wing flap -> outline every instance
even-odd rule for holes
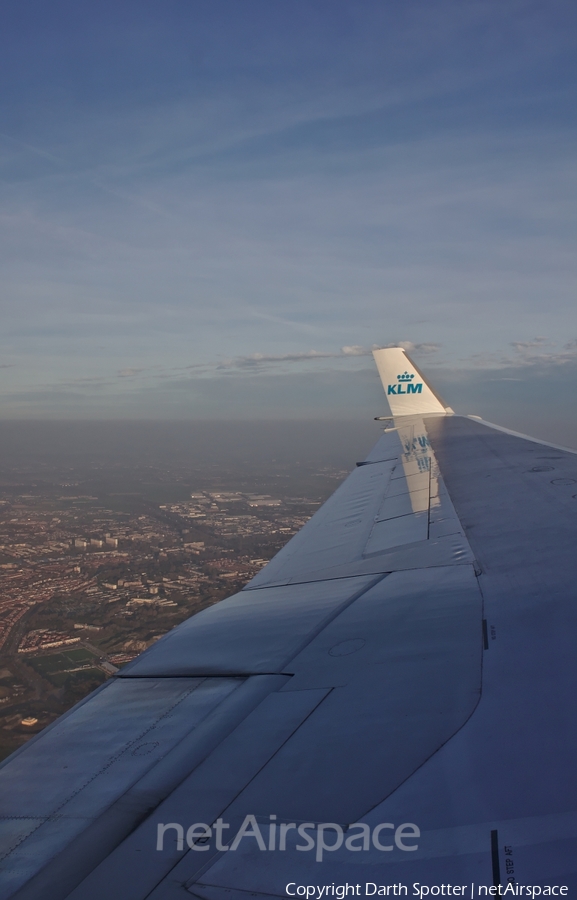
[[[461,566],[397,573],[386,577],[331,622],[285,669],[293,676],[281,692],[332,687],[328,696],[231,807],[230,814],[275,812],[283,819],[352,822],[391,792],[464,723],[480,698],[482,641],[480,593],[472,567]]]
[[[281,672],[287,661],[333,617],[375,582],[375,575],[306,584],[288,585],[241,592],[199,613],[172,630],[148,650],[121,671],[120,678],[208,675],[260,674]]]
[[[169,847],[165,853],[143,855],[139,873],[132,874],[130,866],[135,853],[155,846],[157,822],[214,822],[218,816],[231,825],[231,835],[248,814],[268,824],[272,812],[282,821],[353,821],[392,792],[466,721],[480,697],[482,637],[480,593],[471,567],[452,567],[388,576],[348,606],[301,651],[286,668],[287,680],[266,698],[178,788],[71,895],[71,900],[99,900],[113,878],[122,900],[140,900],[161,879],[164,865],[166,878],[151,896],[166,897],[184,883],[194,895],[194,884],[213,863],[230,871],[228,877],[238,886],[240,853],[208,855]]]
[[[388,518],[375,523],[364,550],[363,556],[380,555],[385,551],[402,545],[428,540],[428,511],[424,511],[401,516]]]

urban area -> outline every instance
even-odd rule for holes
[[[150,497],[151,472],[143,474],[148,486],[139,491],[139,473],[131,473],[130,490],[119,490],[118,477],[112,487],[86,477],[83,481],[19,480],[12,471],[0,484],[0,758],[5,757],[187,617],[241,589],[312,515],[324,498],[332,492],[345,473],[333,468],[320,473],[295,495],[290,477],[277,477],[278,490],[262,489],[256,476],[236,489],[231,475],[224,490],[222,477],[206,474],[195,490],[171,472],[156,471],[153,475],[155,500]]]

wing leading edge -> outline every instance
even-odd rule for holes
[[[369,455],[285,548],[238,594],[198,614],[168,634],[105,685],[10,758],[0,770],[4,851],[0,898],[169,900],[190,895],[210,900],[287,896],[286,884],[508,883],[577,885],[577,787],[572,776],[577,740],[573,710],[577,678],[573,664],[575,625],[577,456],[457,415],[445,407],[404,352],[396,348],[375,353],[394,420]],[[407,850],[400,846],[326,850],[322,863],[303,849],[298,824],[332,823],[343,828],[360,821],[374,830],[413,822],[420,835]],[[228,823],[232,833],[250,815],[270,837],[270,824],[285,825],[286,850],[263,849],[255,839],[241,841],[235,852],[180,844],[176,827],[156,851],[159,824]]]

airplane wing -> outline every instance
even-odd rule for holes
[[[577,454],[453,412],[437,396],[402,349],[389,349],[374,353],[392,415],[377,445],[306,525],[242,591],[184,622],[7,760],[0,769],[2,865],[0,900],[145,900],[242,900],[284,897],[403,896],[482,896],[519,891],[519,885],[541,886],[543,893],[570,897],[577,887],[576,669],[577,563]]]

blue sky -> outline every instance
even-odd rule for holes
[[[360,0],[190,0],[78,2],[5,0],[0,15],[1,114],[0,119],[0,248],[2,305],[0,417],[204,417],[364,415],[381,401],[369,354],[371,346],[407,342],[423,367],[463,400],[487,396],[484,385],[526,385],[545,421],[552,394],[573,405],[577,378],[577,304],[575,300],[575,47],[577,8],[572,0]]]

